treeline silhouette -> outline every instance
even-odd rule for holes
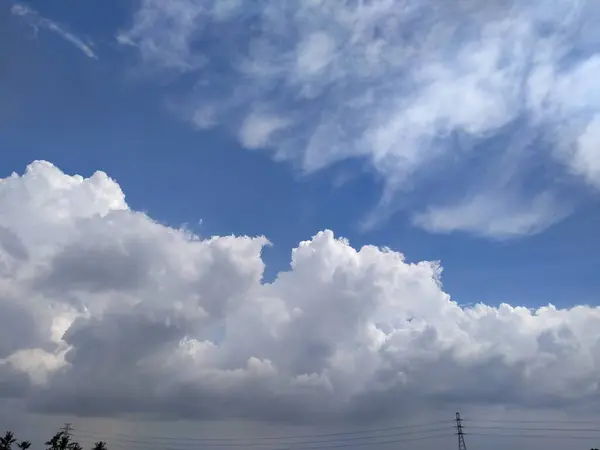
[[[306,447],[304,448],[314,450],[360,446],[377,446],[394,443],[401,443],[416,440],[446,438],[453,437],[448,434],[439,434],[422,436],[393,440],[378,441],[376,436],[368,436],[373,442],[353,442],[341,444],[337,441],[350,440],[361,440],[361,436],[348,437],[347,434],[361,433],[361,431],[335,433],[307,436],[290,436],[268,437],[258,438],[263,440],[272,439],[282,445],[282,449],[292,450],[299,444],[312,444],[335,443],[335,445],[326,445]],[[185,439],[164,437],[161,439],[174,439],[178,441],[175,448],[186,448],[197,445],[201,447],[207,443],[221,447],[248,447],[257,446],[256,441],[245,444],[239,442],[231,443],[232,439],[238,441],[242,438],[229,438],[223,439],[213,438],[197,439],[191,438],[191,442],[183,442]],[[67,431],[61,430],[44,443],[46,450],[83,450],[83,448]],[[32,445],[30,441],[18,440],[12,431],[7,431],[0,439],[0,450],[28,450]],[[161,448],[165,443],[158,441],[159,437],[148,440],[131,440],[123,439],[121,443],[125,446],[136,444],[145,444],[149,448],[160,444]],[[477,436],[487,436],[491,438],[506,437],[516,437],[527,438],[534,437],[555,438],[564,436],[539,435],[493,434],[483,434],[473,433]],[[335,436],[335,440],[306,441],[286,442],[286,439],[294,439],[302,437],[315,437],[318,436]],[[106,441],[96,441],[89,450],[108,450]],[[388,438],[397,434],[380,435],[379,438]],[[596,446],[589,450],[599,450]],[[411,431],[403,434],[411,434],[416,431]],[[573,440],[579,436],[570,436]]]
[[[74,441],[70,435],[64,431],[59,431],[46,442],[45,441],[46,450],[83,450],[83,448],[78,442]],[[21,450],[28,450],[31,446],[31,442],[25,440],[21,441],[17,440],[13,432],[7,431],[0,439],[0,450],[13,450],[17,448]],[[107,450],[106,442],[102,441],[98,441],[93,446],[91,450]]]

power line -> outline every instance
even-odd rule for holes
[[[360,434],[385,432],[387,431],[406,430],[424,427],[430,427],[433,425],[448,424],[449,428],[453,420],[441,420],[432,422],[407,425],[401,425],[383,428],[358,430],[342,432],[323,433],[298,435],[264,436],[254,437],[250,440],[258,441],[267,440],[281,440],[304,439],[310,439],[319,437],[352,436]],[[230,437],[226,438],[206,437],[185,437],[163,436],[147,436],[146,439],[161,441],[168,441],[172,440],[177,441],[202,442],[237,441],[248,441],[249,439],[245,437]],[[135,437],[130,434],[114,433],[113,436],[128,438]],[[387,436],[392,436],[395,434],[391,434]],[[420,431],[428,431],[426,430],[417,430]]]
[[[600,433],[600,428],[584,427],[575,428],[555,427],[550,424],[581,425],[598,422],[586,421],[537,420],[510,421],[506,420],[482,420],[466,421],[457,411],[455,420],[443,420],[424,423],[401,425],[379,428],[338,432],[272,436],[246,437],[200,437],[148,436],[139,439],[130,434],[113,434],[116,447],[157,448],[164,450],[177,450],[202,443],[210,447],[228,448],[251,447],[269,450],[315,450],[354,447],[374,447],[418,441],[449,438],[453,427],[458,438],[458,450],[466,450],[465,436],[474,436],[494,438],[531,439],[556,439],[594,441],[600,440],[600,436],[587,436],[579,433]],[[75,437],[98,439],[97,435],[79,429]],[[73,429],[70,423],[66,423],[61,430],[66,436],[71,436]],[[519,426],[519,424],[539,424],[535,427]],[[467,428],[474,431],[465,432],[464,422],[468,424]],[[499,423],[500,425],[485,425],[489,424]],[[456,423],[452,428],[450,422]],[[508,426],[516,423],[516,426]]]
[[[264,437],[262,442],[256,442],[256,439],[250,438],[244,439],[244,442],[239,442],[239,439],[233,440],[229,440],[225,438],[212,440],[208,438],[203,439],[201,442],[214,447],[250,447],[280,445],[284,444],[289,445],[305,445],[322,444],[340,442],[345,442],[368,441],[363,443],[359,443],[356,445],[378,444],[377,440],[400,437],[413,436],[418,434],[446,432],[444,435],[449,437],[452,427],[437,427],[389,434],[368,436],[344,436],[332,439],[310,440],[294,440],[285,443],[285,439],[276,439],[266,443]],[[140,439],[118,438],[119,441],[129,444],[152,445],[164,445],[164,443],[157,439]],[[194,442],[180,442],[175,442],[175,445],[182,447],[198,444]],[[82,437],[95,438],[96,436],[83,433]],[[423,438],[429,436],[419,436]],[[395,438],[394,442],[399,441]]]
[[[280,445],[270,450],[297,450],[296,445],[303,445],[303,448],[309,450],[317,450],[335,448],[340,448],[364,446],[371,446],[385,445],[409,442],[447,438],[452,435],[448,433],[425,436],[413,437],[381,441],[341,443],[337,443],[332,445],[324,445],[305,447],[306,443],[301,444],[297,442],[288,443],[284,443],[282,447],[281,443],[271,444],[262,444],[265,445]],[[248,444],[229,444],[230,447],[235,447],[248,446]],[[175,450],[179,447],[160,447],[165,450]],[[217,446],[214,444],[207,443],[206,445],[213,446]],[[148,445],[148,443],[140,442],[142,444]],[[320,443],[319,442],[307,443],[310,444]],[[155,445],[163,445],[156,442]]]
[[[600,428],[554,428],[556,427],[548,428],[542,428],[538,427],[534,428],[524,427],[513,427],[491,426],[484,426],[470,425],[469,423],[469,429],[478,429],[501,430],[505,430],[528,431],[538,431],[571,432],[600,432]]]
[[[362,446],[369,445],[369,446],[394,444],[399,443],[410,442],[427,440],[445,438],[447,438],[451,435],[448,433],[441,434],[421,437],[415,437],[403,439],[395,440],[382,441],[378,442],[358,443],[350,443],[313,447],[303,447],[306,449],[316,450],[332,448],[341,448]],[[296,450],[292,447],[280,447],[275,450]]]
[[[505,437],[518,438],[525,438],[548,439],[567,439],[590,440],[600,440],[600,436],[573,436],[563,435],[541,434],[519,434],[497,433],[465,433],[466,435],[473,436]]]
[[[307,450],[315,450],[346,447],[379,446],[425,440],[449,438],[451,427],[435,426],[443,424],[450,425],[449,419],[424,423],[401,425],[379,428],[340,432],[271,436],[263,436],[246,438],[238,437],[195,437],[151,436],[136,438],[130,434],[114,434],[115,444],[125,447],[159,447],[163,450],[174,450],[202,443],[211,447],[228,448],[250,447],[274,450],[298,450],[299,446]],[[497,438],[551,439],[582,440],[599,440],[600,436],[583,436],[578,433],[600,433],[600,428],[581,428],[549,427],[550,424],[568,424],[575,425],[595,422],[587,421],[524,420],[519,423],[542,425],[537,427],[509,426],[502,426],[502,424],[510,424],[516,421],[496,420],[482,420],[468,421],[468,428],[474,432],[465,432],[464,427],[465,420],[456,412],[455,427],[459,450],[467,450],[465,436],[475,436]],[[96,435],[78,429],[77,436],[97,439]],[[61,429],[67,436],[73,431],[72,425],[68,423]],[[501,426],[479,424],[497,423]],[[165,449],[165,444],[170,441],[169,446]]]
[[[579,420],[575,421],[571,420],[525,420],[487,419],[476,419],[472,420],[467,418],[462,421],[469,423],[469,427],[471,427],[471,423],[500,423],[511,424],[518,423],[541,424],[597,424],[600,422],[600,418],[597,420]]]

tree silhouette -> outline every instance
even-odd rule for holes
[[[77,442],[71,440],[71,436],[63,431],[59,431],[48,441],[44,444],[47,446],[47,450],[83,450],[82,446]],[[94,444],[93,450],[107,450],[106,442],[100,441]]]
[[[45,444],[49,448],[46,450],[66,450],[69,439],[69,437],[65,435],[63,431],[59,431],[51,438]]]
[[[16,441],[16,439],[13,432],[7,431],[3,437],[0,437],[0,450],[11,450],[12,446]],[[27,450],[31,446],[31,442],[27,441],[21,441],[16,444],[17,447],[22,450]]]
[[[3,437],[0,437],[0,450],[11,450],[12,446],[16,441],[15,436],[14,438],[14,433],[10,431],[7,431]]]
[[[64,431],[59,431],[54,435],[44,444],[47,448],[47,450],[83,450],[83,448],[78,442],[71,440],[71,436]],[[30,441],[23,441],[17,442],[14,433],[8,430],[0,439],[0,450],[11,450],[14,443],[19,450],[28,450],[32,445]],[[91,450],[108,450],[107,447],[106,442],[102,441],[98,441],[94,445]]]

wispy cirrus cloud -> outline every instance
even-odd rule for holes
[[[538,232],[560,219],[574,204],[567,194],[571,187],[585,183],[593,193],[600,183],[597,123],[600,112],[600,99],[594,86],[600,62],[600,33],[593,21],[600,19],[600,6],[593,1],[483,2],[468,0],[435,1],[391,0],[333,2],[218,2],[210,0],[142,1],[130,28],[119,34],[119,41],[135,45],[143,61],[151,67],[197,77],[194,87],[185,93],[179,107],[201,128],[220,124],[235,133],[246,148],[263,147],[280,160],[290,160],[309,173],[354,157],[365,159],[386,182],[384,199],[368,222],[373,223],[399,207],[396,199],[403,198],[402,207],[419,223],[431,230],[459,230],[500,238]],[[554,165],[570,177],[539,176],[539,166]],[[266,120],[256,122],[257,109]],[[508,158],[512,164],[497,164]],[[492,212],[502,210],[502,218]],[[526,182],[536,176],[537,183]],[[523,134],[533,139],[518,139]]]
[[[74,34],[66,30],[65,27],[49,19],[43,17],[35,10],[25,5],[17,3],[12,6],[11,11],[13,15],[21,17],[27,21],[32,27],[37,30],[41,28],[46,29],[55,33],[65,40],[69,42],[90,58],[98,59],[98,57],[90,45]]]
[[[435,205],[417,214],[412,218],[415,224],[429,231],[440,233],[446,233],[457,230],[475,233],[487,237],[500,239],[537,233],[545,226],[553,224],[566,217],[572,211],[556,204],[553,197],[546,195],[541,195],[529,200],[525,204],[519,199],[503,197],[496,193],[489,194],[484,192],[471,198],[465,198],[459,204],[443,205]]]

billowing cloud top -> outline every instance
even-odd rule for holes
[[[278,160],[291,160],[309,172],[352,158],[366,160],[385,181],[386,189],[381,203],[366,223],[371,225],[395,209],[398,192],[416,225],[438,232],[461,230],[498,238],[534,233],[565,217],[576,204],[571,197],[573,186],[584,185],[593,193],[600,185],[600,164],[598,138],[600,131],[600,99],[595,85],[600,65],[600,5],[595,1],[543,0],[534,2],[457,0],[287,1],[143,0],[130,27],[117,35],[120,42],[136,47],[147,67],[187,74],[184,83],[195,80],[189,90],[176,86],[185,100],[172,100],[183,115],[202,129],[221,124],[236,134],[244,147],[269,149]],[[559,171],[561,176],[540,176],[540,170]]]
[[[89,178],[67,175],[47,162],[35,162],[23,173],[0,181],[0,395],[18,396],[33,410],[70,412],[78,414],[155,413],[165,416],[274,418],[292,421],[331,420],[337,418],[395,416],[407,408],[463,404],[516,405],[528,407],[566,407],[576,404],[599,408],[600,340],[600,309],[583,306],[561,310],[550,306],[534,311],[509,305],[460,307],[441,289],[441,267],[433,262],[407,263],[399,252],[368,246],[359,250],[325,230],[292,250],[291,267],[269,284],[262,281],[264,266],[260,255],[267,239],[229,236],[206,239],[157,223],[144,214],[130,210],[117,183],[100,171]]]

